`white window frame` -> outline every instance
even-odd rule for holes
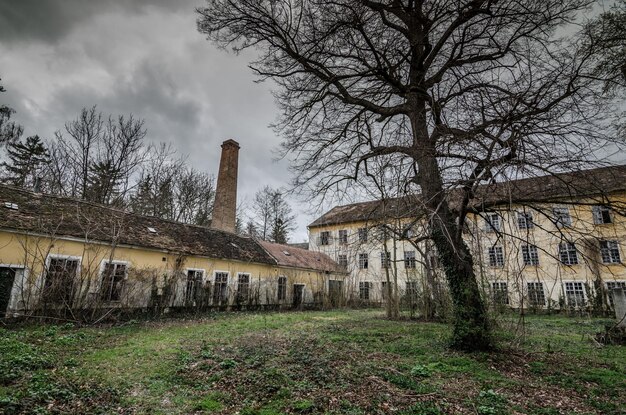
[[[487,252],[489,265],[492,268],[503,268],[505,264],[505,258],[504,249],[502,245],[495,245],[489,247]],[[498,257],[499,259],[497,249],[499,248],[501,254],[502,262],[500,263],[499,264]],[[494,262],[492,263],[491,259],[492,257],[492,249],[493,251]]]
[[[600,204],[592,206],[592,211],[593,221],[594,225],[599,225],[612,224],[614,221],[614,217],[612,213],[612,209],[608,206]],[[607,212],[609,220],[608,222],[605,222],[603,212]]]
[[[370,281],[359,281],[359,300],[364,301],[370,301],[371,299],[371,291],[373,287],[373,283]],[[366,284],[363,286],[367,286],[367,298],[363,298],[361,294],[363,290],[361,284]]]
[[[362,270],[366,270],[369,269],[369,254],[367,253],[358,253],[358,268]],[[363,255],[364,260],[362,262],[361,259]]]
[[[417,260],[416,251],[414,250],[410,250],[408,251],[404,251],[404,263],[405,269],[416,269],[417,267]],[[411,255],[407,256],[407,254],[412,254],[412,258]]]
[[[363,228],[358,228],[357,232],[358,236],[358,239],[359,243],[367,243],[369,235],[368,234],[369,232],[367,227],[361,227]]]
[[[229,295],[228,290],[229,292],[229,286],[231,282],[230,273],[231,275],[230,271],[216,270],[213,273],[211,280],[212,284],[211,301],[214,306],[213,302],[215,298],[216,277],[218,273],[227,275],[227,279],[226,284],[227,289],[225,301],[227,305],[230,301]]]
[[[252,282],[251,273],[247,272],[237,272],[236,290],[235,295],[237,298],[239,295],[239,285],[240,285],[239,281],[239,277],[242,276],[247,276],[248,278],[248,284],[247,282],[248,287],[247,298],[244,300],[248,301],[251,295],[251,288]]]
[[[14,264],[0,263],[0,267],[7,268],[11,268],[16,270],[16,273],[11,290],[9,301],[6,310],[0,310],[0,317],[3,317],[5,312],[9,313],[18,309],[18,304],[20,300],[20,289],[27,298],[29,296],[24,292],[27,281],[30,274],[30,269],[24,265],[20,264]],[[22,271],[20,276],[20,280],[18,285],[18,275],[17,271]],[[24,304],[25,309],[28,304]]]
[[[337,262],[340,267],[340,268],[348,270],[348,256],[347,254],[339,253],[337,255]],[[345,260],[345,266],[341,263],[340,258],[341,257],[343,257]]]
[[[338,230],[338,240],[339,244],[343,245],[348,244],[348,230],[346,229],[342,229]],[[342,233],[345,237],[345,238],[342,237]]]
[[[624,290],[626,293],[626,280],[614,280],[610,281],[605,281],[605,287],[607,291],[607,301],[608,299],[610,305],[614,308],[614,301],[612,295],[612,290],[615,288],[609,288],[609,284],[614,284],[618,286],[622,285]]]
[[[520,250],[522,254],[522,261],[525,266],[539,266],[540,263],[539,258],[539,251],[537,246],[533,244],[527,243],[520,246]],[[526,247],[526,252],[528,256],[528,263],[526,260],[524,249]],[[530,248],[535,248],[533,249]]]
[[[320,231],[320,236],[319,234],[320,241],[319,245],[322,246],[327,246],[331,245],[332,237],[332,232],[330,231]],[[326,236],[326,238],[323,237]]]
[[[288,301],[288,290],[287,288],[289,284],[289,280],[287,276],[285,275],[278,275],[276,281],[276,286],[277,290],[276,295],[277,302],[279,303],[282,301]],[[285,283],[284,286],[284,296],[281,300],[280,295],[280,282],[281,278],[283,278]]]
[[[570,208],[566,206],[553,206],[552,209],[553,219],[555,224],[557,228],[564,228],[572,226],[573,220],[571,215]],[[563,217],[568,219],[565,221],[561,220]],[[557,214],[557,210],[558,211],[562,212]]]
[[[381,267],[381,269],[384,269],[391,268],[391,252],[380,251]]]
[[[189,271],[200,272],[201,272],[202,276],[201,279],[201,283],[204,285],[206,282],[207,278],[207,274],[206,269],[202,268],[193,268],[189,267],[185,269],[184,289],[183,296],[183,300],[186,304],[187,298],[187,288]]]
[[[98,280],[94,285],[96,289],[91,293],[100,295],[102,287],[102,280],[104,273],[106,264],[109,263],[116,265],[126,265],[126,271],[124,277],[125,283],[128,279],[129,269],[131,265],[130,261],[122,260],[116,260],[102,259],[99,267]],[[118,302],[118,300],[114,300],[113,302]]]
[[[567,241],[559,242],[558,249],[558,257],[560,265],[569,266],[575,266],[580,264],[580,260],[578,256],[578,249],[574,242]],[[568,256],[568,263],[563,262],[562,250],[561,247],[565,245],[568,253],[567,258]],[[570,243],[573,248],[575,262],[572,263],[570,254],[571,252],[569,247]]]
[[[600,247],[600,253],[601,259],[603,264],[608,265],[622,264],[622,257],[620,248],[620,244],[618,240],[610,240],[604,239],[599,241]],[[612,248],[608,247],[609,243],[614,243],[616,247],[615,248],[617,251],[617,261],[613,261],[613,257],[611,253]],[[610,260],[609,262],[606,262],[603,253],[602,243],[606,243]]]
[[[585,281],[569,280],[564,280],[562,286],[564,296],[565,300],[567,306],[575,307],[579,307],[584,306],[588,304],[588,293],[586,292]],[[570,304],[570,302],[567,293],[567,284],[581,284],[584,304]]]
[[[521,211],[517,211],[517,219],[518,229],[523,230],[529,230],[535,228],[534,219],[532,212]]]
[[[510,300],[508,288],[508,281],[491,280],[490,283],[490,290],[493,304],[501,306],[510,305]],[[505,297],[505,303],[496,302],[496,292],[500,293],[504,291]],[[504,290],[501,288],[504,287]]]
[[[487,213],[485,219],[485,230],[489,233],[500,232],[502,228],[502,224],[503,220],[502,216],[498,213]]]
[[[542,281],[526,281],[526,290],[528,301],[528,305],[532,307],[545,307],[546,305],[547,299],[545,285]],[[535,287],[534,291],[537,291],[536,285],[540,283],[541,291],[542,289],[543,304],[534,304],[531,300],[529,287],[529,283],[535,285]]]

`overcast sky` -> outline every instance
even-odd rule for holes
[[[25,136],[37,134],[49,140],[68,121],[76,118],[81,108],[96,105],[103,114],[132,114],[145,120],[150,142],[171,142],[196,168],[217,175],[221,142],[231,137],[241,144],[239,176],[239,201],[251,201],[255,192],[266,184],[276,187],[288,186],[287,161],[273,162],[274,154],[280,140],[268,126],[276,118],[277,110],[268,84],[255,84],[247,64],[250,56],[237,56],[218,49],[196,30],[195,7],[203,5],[203,0],[97,0],[0,0],[0,77],[7,92],[0,95],[0,102],[15,109],[14,119],[25,127]],[[306,226],[313,218],[292,202],[298,216],[298,228],[292,238],[295,243],[306,240]]]

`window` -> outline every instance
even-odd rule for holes
[[[107,302],[112,301],[120,301],[123,285],[126,277],[127,267],[125,263],[105,262],[102,273],[101,286],[100,291],[102,300]]]
[[[521,249],[523,260],[524,265],[531,266],[535,266],[539,265],[539,260],[537,246],[533,245],[521,245]]]
[[[224,272],[216,272],[215,277],[214,289],[213,296],[213,304],[222,304],[228,302],[228,273]]]
[[[492,282],[492,297],[494,304],[501,305],[508,305],[509,303],[508,291],[507,282]]]
[[[495,213],[490,213],[492,214],[487,214],[485,220],[485,230],[488,232],[497,232],[501,230],[501,218],[499,214]]]
[[[567,304],[572,307],[581,307],[585,305],[585,291],[584,286],[582,282],[565,282],[565,293]]]
[[[360,300],[369,300],[370,298],[370,294],[371,282],[360,282],[359,285],[359,296]]]
[[[626,291],[626,281],[609,281],[611,282],[606,282],[607,291],[609,303],[612,309],[614,306],[613,289],[622,288]]]
[[[503,248],[500,246],[494,246],[489,248],[488,253],[489,261],[489,265],[492,267],[503,267],[504,265],[504,261]]]
[[[616,241],[600,241],[600,248],[602,260],[604,264],[619,264],[621,261],[618,242]]]
[[[237,297],[238,302],[244,302],[248,301],[250,293],[250,274],[238,274]]]
[[[381,267],[384,269],[389,268],[391,263],[391,256],[389,252],[382,252],[380,253],[381,261]]]
[[[602,205],[594,205],[592,209],[594,224],[608,224],[612,223],[612,219],[611,210],[609,207]]]
[[[368,269],[368,254],[366,253],[361,253],[359,254],[358,255],[358,261],[359,269]]]
[[[320,245],[329,245],[330,241],[330,232],[328,231],[323,231],[321,232],[320,233]]]
[[[282,277],[278,277],[278,290],[277,294],[278,298],[278,301],[281,301],[286,300],[287,284],[287,277],[281,276]]]
[[[560,262],[565,265],[578,265],[578,260],[577,251],[574,243],[570,242],[564,242],[559,244],[559,254]]]
[[[413,301],[417,299],[418,291],[418,282],[416,281],[407,281],[406,284],[406,295]]]
[[[545,295],[543,286],[543,282],[527,282],[528,299],[530,306],[545,306]]]
[[[558,228],[567,227],[571,226],[572,220],[569,212],[569,208],[565,207],[555,207],[552,209],[553,213],[553,218],[555,223]]]
[[[339,243],[342,244],[347,244],[348,242],[348,235],[347,230],[339,230],[338,234],[339,238]]]
[[[534,228],[533,216],[532,213],[528,212],[518,212],[517,214],[518,228],[521,229],[530,229]]]
[[[368,241],[368,229],[366,228],[359,228],[358,231],[358,236],[359,242],[360,242],[364,243]]]
[[[404,251],[404,264],[406,269],[415,269],[416,267],[416,260],[415,251]]]
[[[345,270],[348,268],[348,264],[347,255],[345,254],[338,254],[337,258],[338,266]]]
[[[43,296],[45,302],[68,305],[72,303],[74,291],[74,285],[79,267],[79,259],[75,258],[50,257],[45,279]]]
[[[187,278],[185,294],[185,304],[188,305],[199,304],[201,299],[202,293],[202,284],[204,272],[203,270],[199,270],[189,269],[187,272]]]

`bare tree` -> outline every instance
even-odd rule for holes
[[[488,349],[492,346],[491,331],[476,279],[472,255],[461,236],[468,205],[479,183],[510,175],[557,171],[597,160],[596,151],[610,139],[601,133],[605,106],[598,95],[598,85],[589,63],[596,52],[579,47],[577,36],[559,36],[559,30],[592,4],[592,0],[504,1],[477,0],[424,2],[389,0],[307,0],[208,0],[205,8],[199,8],[198,29],[220,46],[240,51],[255,46],[261,55],[250,67],[263,79],[273,79],[279,87],[276,96],[283,114],[276,126],[284,135],[283,152],[293,154],[297,176],[294,185],[309,188],[314,195],[322,195],[349,180],[359,180],[365,161],[395,154],[410,159],[413,174],[407,181],[407,189],[421,194],[420,202],[429,218],[432,238],[446,275],[455,307],[453,347],[469,350]],[[457,206],[451,206],[446,196],[448,187],[458,187],[463,194]]]
[[[256,222],[256,231],[261,239],[279,243],[287,243],[290,231],[294,230],[295,218],[291,208],[285,199],[282,192],[269,186],[266,186],[256,193],[253,206],[254,219]]]

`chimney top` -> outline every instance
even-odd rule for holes
[[[226,146],[234,146],[238,148],[240,148],[240,146],[238,142],[232,139],[228,139],[223,142],[221,146],[222,148]]]

